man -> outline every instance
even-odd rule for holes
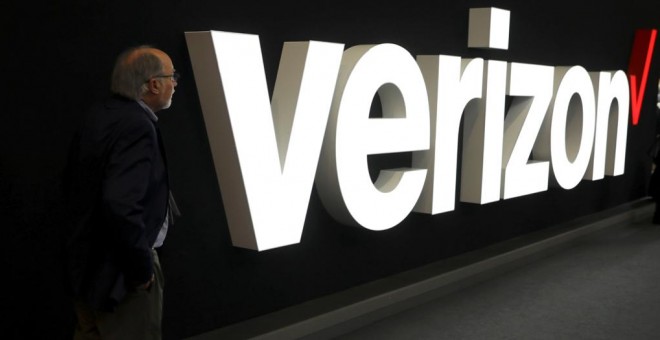
[[[159,339],[161,335],[162,291],[162,274],[155,249],[162,245],[168,226],[172,224],[170,212],[177,210],[170,197],[165,156],[155,113],[170,106],[178,77],[170,57],[162,51],[149,46],[139,46],[125,51],[118,57],[113,71],[111,88],[113,95],[109,100],[92,108],[84,118],[72,142],[65,178],[65,184],[71,228],[67,236],[67,271],[71,286],[78,323],[74,334],[74,339]]]
[[[655,202],[655,210],[652,219],[652,223],[656,225],[660,225],[660,79],[658,85],[657,103],[656,112],[656,122],[655,139],[647,151],[648,156],[652,159],[651,169],[651,176],[647,192]]]

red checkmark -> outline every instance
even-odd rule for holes
[[[637,126],[638,122],[645,90],[648,79],[648,74],[650,66],[657,34],[657,29],[640,29],[636,31],[630,60],[628,73],[631,93],[631,104],[632,124]]]

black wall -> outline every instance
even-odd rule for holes
[[[313,191],[301,244],[259,253],[231,246],[183,32],[213,30],[259,34],[271,91],[283,41],[314,40],[343,43],[348,47],[360,44],[396,43],[414,54],[445,54],[548,65],[581,65],[590,71],[627,70],[635,29],[660,27],[660,4],[657,0],[615,1],[606,5],[600,1],[427,1],[390,3],[379,1],[280,1],[263,5],[257,2],[196,0],[126,1],[53,1],[40,3],[12,0],[2,5],[3,27],[3,106],[0,110],[0,249],[1,281],[10,283],[0,302],[5,314],[16,317],[1,320],[9,338],[29,338],[29,334],[50,338],[70,338],[74,318],[61,281],[61,231],[58,181],[75,121],[85,108],[108,93],[110,72],[116,55],[126,47],[147,42],[167,51],[182,74],[172,108],[159,114],[171,168],[172,186],[184,215],[169,234],[162,259],[166,278],[164,329],[166,339],[177,339],[208,331],[406,270],[644,197],[651,163],[645,153],[655,133],[655,105],[660,56],[654,57],[639,125],[629,126],[625,175],[593,182],[584,181],[573,190],[551,189],[542,193],[484,205],[457,203],[455,211],[434,216],[412,214],[397,227],[379,233],[341,225],[331,220]],[[474,7],[497,7],[512,11],[509,51],[467,49],[468,10]]]

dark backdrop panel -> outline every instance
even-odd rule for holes
[[[160,114],[171,169],[172,186],[184,215],[169,235],[162,260],[167,282],[164,331],[167,339],[177,339],[221,327],[315,298],[644,197],[651,163],[645,153],[654,136],[659,56],[653,62],[639,126],[629,126],[625,175],[593,182],[583,182],[573,190],[551,189],[546,192],[485,205],[457,203],[456,210],[434,216],[413,214],[391,230],[377,232],[341,225],[330,218],[313,191],[301,244],[259,253],[231,246],[220,193],[216,180],[184,36],[184,31],[215,30],[259,34],[271,90],[284,41],[313,40],[344,43],[348,47],[359,44],[397,43],[413,54],[446,54],[549,65],[581,65],[590,71],[627,69],[635,29],[660,27],[660,6],[656,0],[622,1],[606,4],[595,1],[425,1],[388,4],[378,1],[324,1],[260,3],[201,0],[123,1],[8,2],[2,12],[9,29],[4,29],[4,106],[0,115],[0,205],[3,215],[0,260],[11,286],[0,305],[17,317],[6,324],[9,337],[31,334],[70,338],[73,317],[61,278],[61,229],[58,178],[77,116],[92,102],[108,94],[110,70],[117,54],[127,46],[150,43],[167,51],[184,77],[179,83],[172,108]],[[496,7],[511,10],[510,49],[505,51],[467,49],[468,10],[472,7]]]

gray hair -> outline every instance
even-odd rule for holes
[[[112,73],[111,88],[112,92],[134,100],[139,100],[148,89],[146,84],[149,79],[162,72],[163,68],[162,62],[152,51],[153,47],[147,45],[143,45],[128,49],[120,54],[117,59]]]

